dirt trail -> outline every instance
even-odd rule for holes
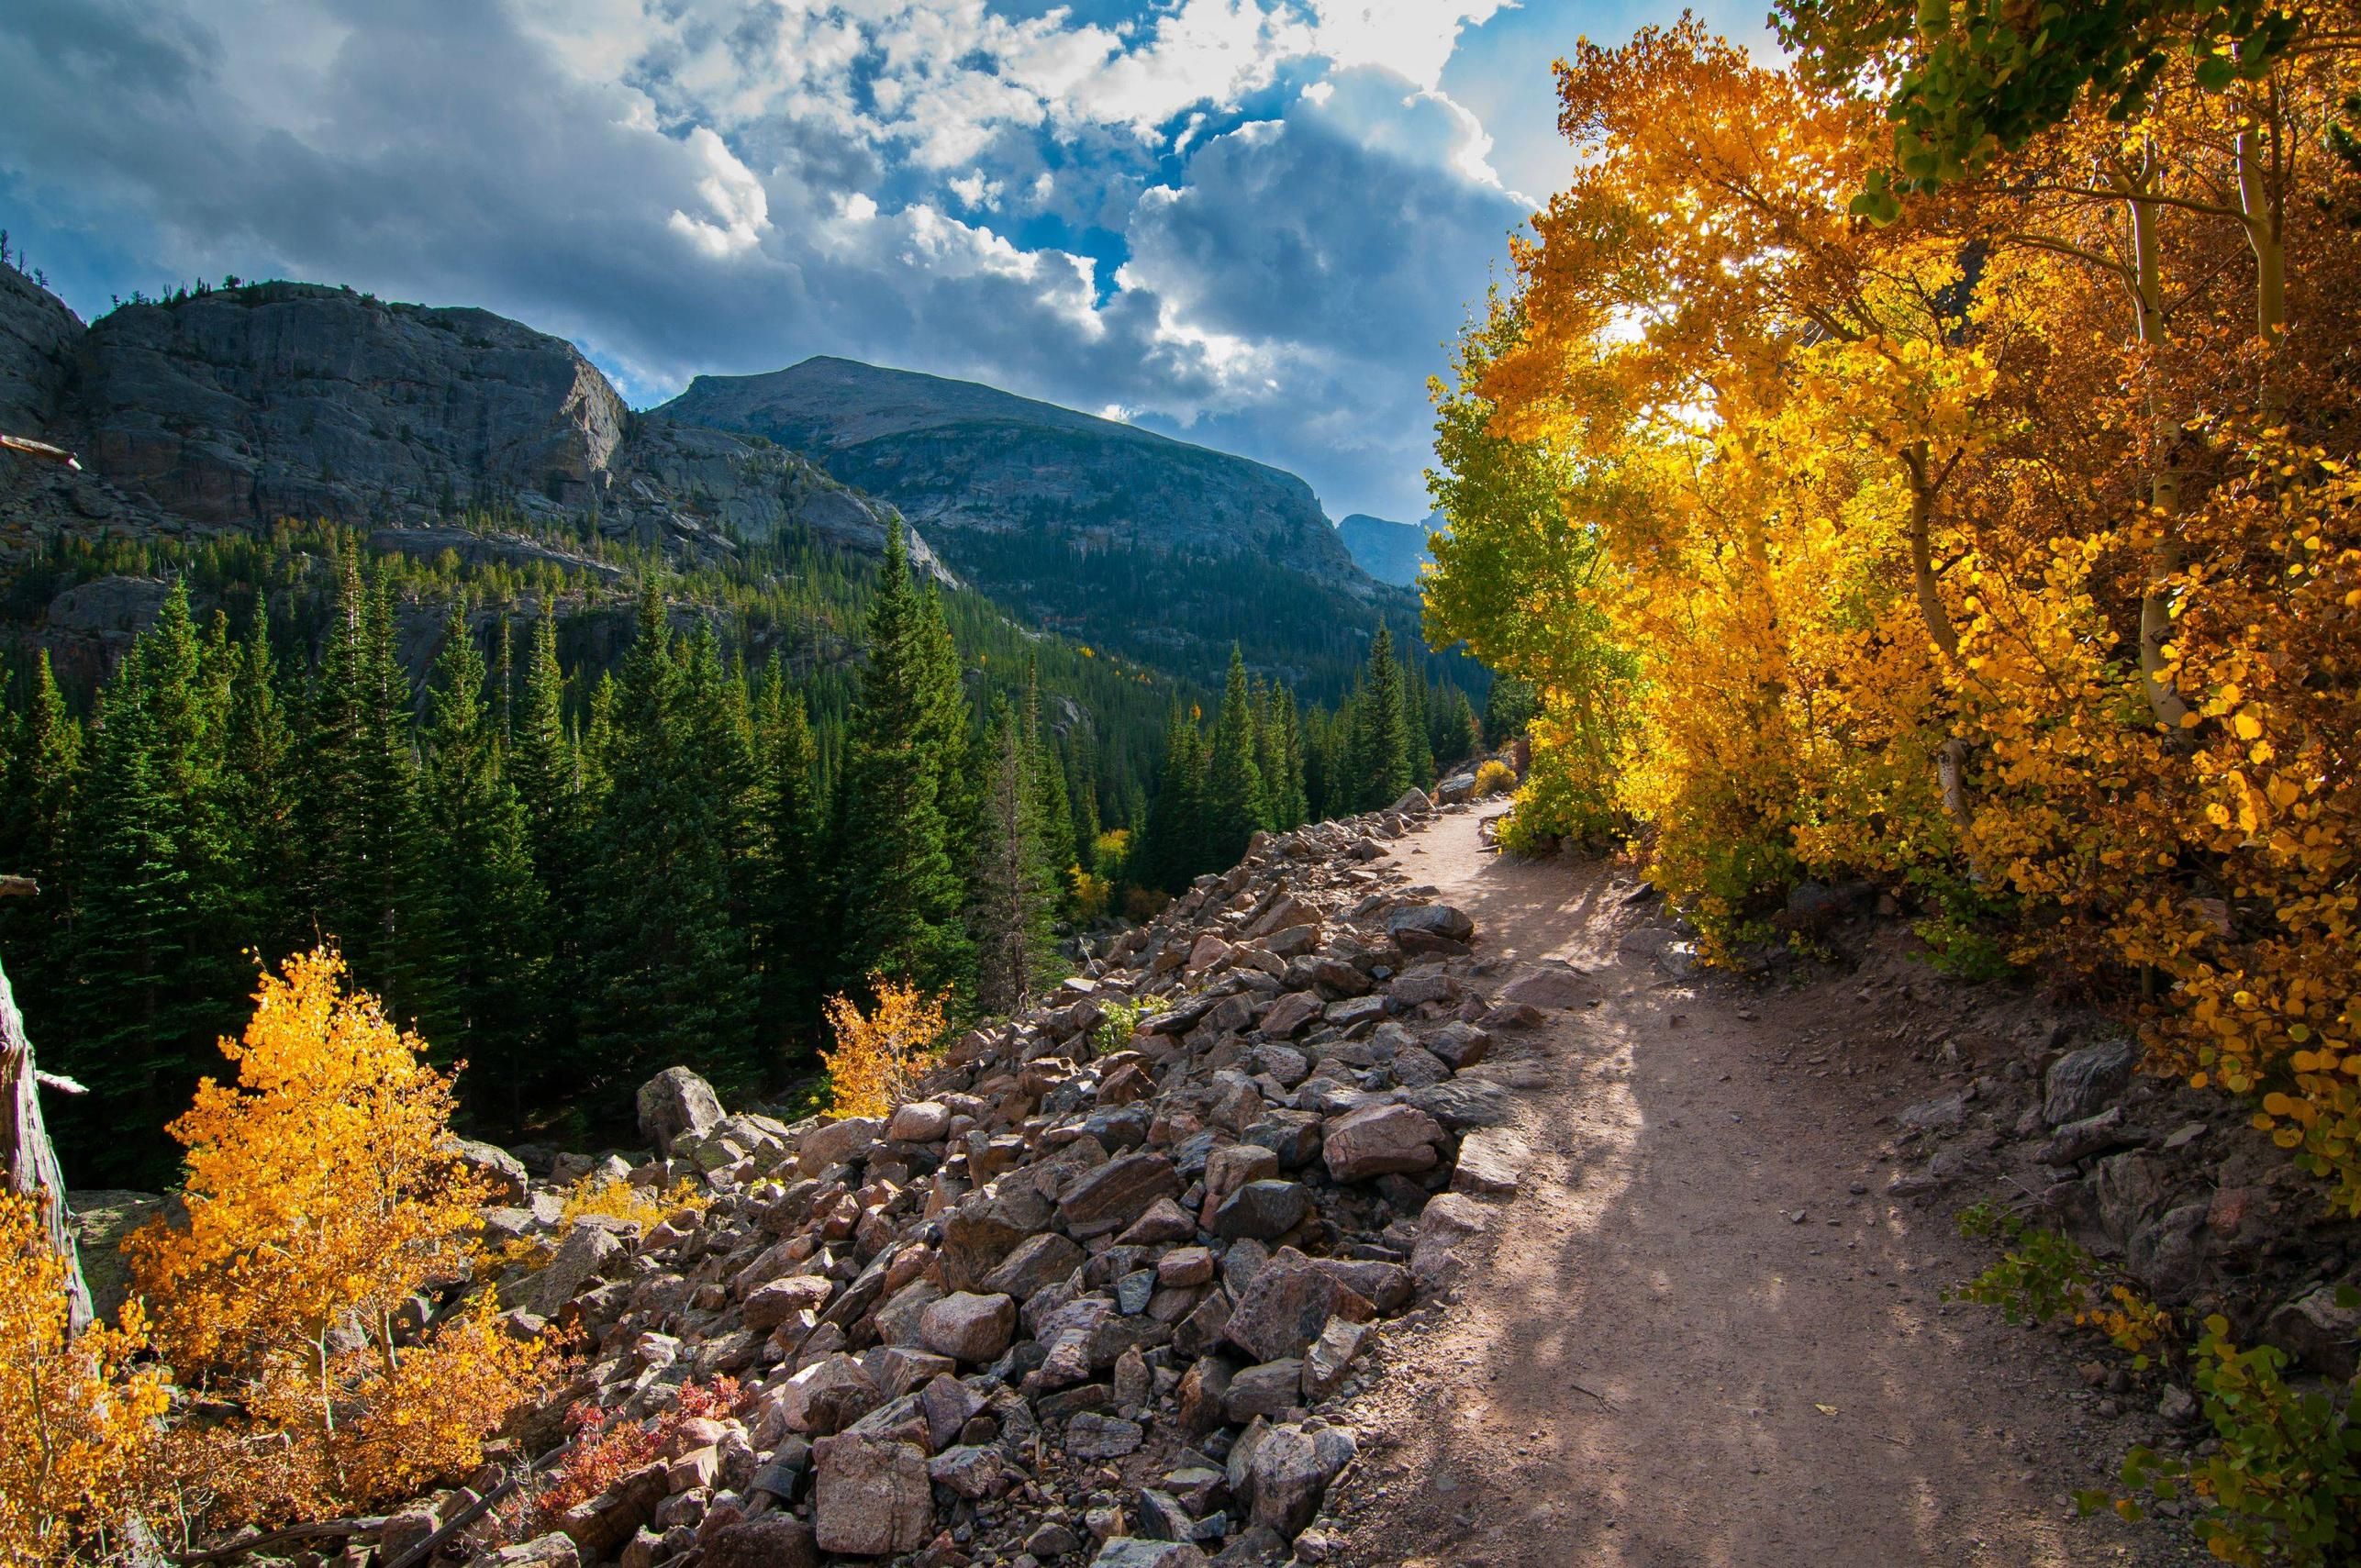
[[[1919,1563],[2002,1565],[2195,1562],[2178,1528],[2077,1519],[2066,1494],[2103,1481],[2109,1443],[2078,1425],[2066,1350],[1939,1294],[1988,1260],[1955,1238],[1946,1204],[1921,1210],[1886,1196],[1877,1121],[1907,1088],[1929,1093],[1915,1057],[1887,1051],[1892,1082],[1773,1066],[1801,1028],[1829,1017],[1830,996],[1668,979],[1654,960],[1665,932],[1601,864],[1500,861],[1478,845],[1476,816],[1462,813],[1396,846],[1394,863],[1473,916],[1501,980],[1540,961],[1565,960],[1591,974],[1599,995],[1510,1047],[1487,1071],[1521,1089],[1520,1131],[1534,1150],[1520,1192],[1498,1212],[1446,1310],[1389,1339],[1361,1429],[1382,1434],[1339,1491],[1338,1559],[1349,1563],[1553,1568],[1843,1568]]]

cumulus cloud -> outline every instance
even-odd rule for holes
[[[480,304],[579,341],[646,403],[699,373],[762,372],[822,351],[969,377],[1225,445],[1306,474],[1331,507],[1417,516],[1428,421],[1421,382],[1524,211],[1492,175],[1488,131],[1441,85],[1456,40],[1498,10],[1498,0],[1111,0],[1008,12],[985,0],[495,0],[461,9],[427,0],[36,0],[0,17],[0,220],[63,261],[48,269],[85,310],[112,290],[224,272],[344,281],[390,297]]]

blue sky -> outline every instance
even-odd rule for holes
[[[1505,263],[1507,237],[1563,178],[1573,154],[1556,137],[1550,63],[1580,35],[1615,41],[1676,8],[1625,0],[18,0],[0,13],[0,228],[85,317],[119,295],[229,273],[346,283],[388,298],[483,306],[575,340],[642,406],[706,373],[754,373],[824,352],[977,380],[1238,451],[1304,474],[1331,512],[1422,517],[1430,424],[1424,387],[1464,310]],[[1766,48],[1762,0],[1699,7],[1730,36]]]

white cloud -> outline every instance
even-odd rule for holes
[[[694,217],[677,208],[671,213],[667,225],[709,256],[720,259],[741,254],[760,244],[763,233],[769,228],[767,196],[758,180],[711,129],[699,125],[690,132],[689,145],[705,161],[708,172],[696,186],[710,216]]]

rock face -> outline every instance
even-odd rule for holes
[[[595,526],[609,537],[712,557],[785,533],[867,553],[879,550],[889,512],[770,442],[631,413],[601,373],[568,342],[480,309],[395,304],[329,286],[273,282],[116,309],[85,329],[60,302],[9,268],[0,271],[0,426],[76,450],[89,473],[75,476],[0,458],[0,548],[97,526],[198,532],[257,527],[288,517],[431,531],[468,508],[505,510],[542,525]],[[564,553],[518,534],[502,547],[525,557]],[[912,547],[920,563],[947,576],[921,540]]]
[[[702,376],[658,413],[676,422],[763,436],[811,458],[838,478],[895,505],[927,532],[963,574],[999,599],[1132,656],[1182,647],[1185,662],[1212,675],[1227,652],[1230,632],[1207,640],[1202,612],[1217,602],[1234,603],[1249,562],[1270,603],[1310,612],[1301,627],[1250,626],[1243,638],[1249,664],[1294,663],[1325,656],[1307,635],[1314,621],[1324,638],[1337,622],[1374,629],[1377,612],[1407,610],[1413,601],[1362,571],[1301,479],[1249,461],[977,384],[819,357],[783,371],[747,377]],[[1111,575],[1139,573],[1160,583],[1152,604],[1126,596],[1118,611],[1098,589]],[[1192,559],[1189,571],[1171,570],[1179,556]]]
[[[1428,535],[1442,523],[1439,517],[1416,524],[1392,521],[1364,514],[1349,514],[1338,523],[1339,537],[1355,562],[1366,573],[1381,582],[1406,587],[1415,585],[1421,568],[1432,560],[1428,545]]]
[[[639,1089],[636,1106],[640,1131],[653,1144],[659,1155],[670,1155],[674,1141],[685,1134],[700,1134],[722,1121],[724,1113],[718,1096],[709,1083],[687,1068],[676,1066],[665,1070]]]

